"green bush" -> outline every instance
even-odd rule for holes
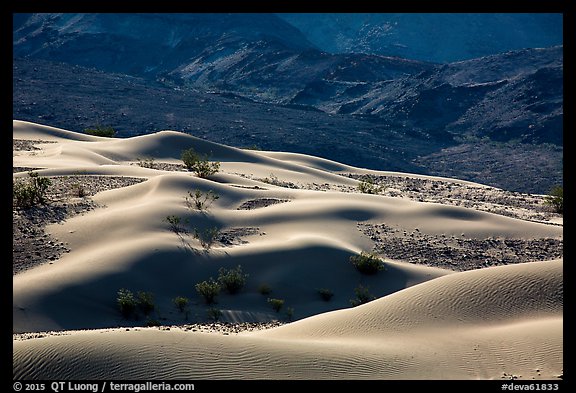
[[[545,204],[552,206],[557,213],[563,214],[563,186],[555,186],[550,192],[550,193],[545,199]]]
[[[18,180],[13,180],[13,205],[22,208],[28,208],[33,206],[36,204],[36,200],[35,191],[32,184]]]
[[[155,307],[154,302],[154,295],[150,292],[139,291],[137,294],[137,300],[138,306],[141,310],[145,316],[147,316],[153,311]]]
[[[371,295],[369,291],[369,287],[365,287],[361,285],[358,285],[354,290],[356,297],[355,299],[351,299],[350,301],[352,306],[354,307],[363,304],[367,303],[375,299],[376,298],[372,295]]]
[[[219,199],[219,196],[215,192],[211,190],[204,194],[201,190],[196,189],[194,192],[190,191],[189,190],[188,195],[185,199],[186,206],[190,209],[203,211],[208,209],[212,205],[215,200]]]
[[[359,272],[363,274],[369,275],[373,275],[377,273],[381,270],[386,270],[382,260],[374,254],[370,253],[361,252],[361,255],[350,256],[350,261]]]
[[[111,127],[97,126],[93,128],[88,128],[84,130],[85,133],[90,135],[104,137],[114,137],[116,133],[116,131]]]
[[[263,295],[267,295],[271,293],[272,291],[271,287],[269,285],[265,284],[261,284],[258,288],[258,292]]]
[[[218,281],[225,290],[231,294],[234,294],[240,291],[244,286],[249,275],[247,274],[243,274],[242,269],[239,264],[236,269],[231,269],[219,268],[219,274]]]
[[[288,321],[292,321],[294,314],[294,308],[290,307],[289,306],[286,310],[286,316]]]
[[[361,181],[358,186],[359,191],[363,193],[370,194],[378,194],[382,192],[385,188],[382,186],[376,184],[374,180],[370,177],[366,176],[361,179]]]
[[[82,198],[85,196],[86,196],[86,192],[85,188],[82,184],[78,183],[73,183],[71,186],[72,195],[77,197]]]
[[[180,312],[184,312],[189,302],[189,299],[185,297],[179,296],[178,296],[173,299],[173,302]]]
[[[161,326],[161,325],[160,321],[156,320],[157,319],[152,319],[148,318],[146,321],[146,326],[150,327]]]
[[[209,251],[216,240],[220,234],[220,230],[216,227],[206,228],[201,232],[196,228],[194,228],[194,232],[193,237],[199,240],[202,247],[207,251]]]
[[[181,157],[182,160],[187,169],[196,173],[198,177],[202,178],[206,178],[218,172],[220,168],[220,162],[209,162],[209,155],[203,155],[196,152],[192,147],[188,149],[183,151]]]
[[[323,300],[327,302],[330,301],[334,294],[333,293],[331,290],[324,288],[322,288],[317,290],[318,293],[322,299]]]
[[[136,299],[134,297],[133,293],[127,289],[123,288],[117,291],[117,304],[119,308],[121,314],[126,318],[130,317],[135,313],[137,305]]]
[[[215,322],[217,322],[220,318],[222,315],[222,311],[219,309],[214,307],[210,307],[212,308],[207,309],[207,315],[209,319]]]
[[[186,228],[182,225],[183,221],[179,216],[174,215],[170,215],[165,218],[165,220],[170,226],[171,231],[172,231],[177,234],[182,233],[186,233]]]
[[[23,208],[28,208],[40,204],[46,203],[46,194],[49,186],[52,184],[50,178],[39,176],[37,172],[28,171],[28,181],[22,180],[17,180],[13,181],[13,205]]]
[[[196,284],[195,287],[198,294],[202,296],[206,304],[211,304],[216,303],[215,298],[220,292],[221,288],[219,284],[212,277],[208,278],[210,279]]]
[[[280,311],[284,304],[284,300],[282,299],[270,299],[270,297],[267,301],[276,312],[278,312]]]

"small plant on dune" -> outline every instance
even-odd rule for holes
[[[154,300],[154,295],[150,292],[139,291],[137,294],[137,302],[138,306],[144,315],[147,316],[155,309]]]
[[[185,297],[179,296],[178,296],[173,299],[173,302],[176,307],[180,312],[184,312],[186,309],[189,303],[189,299]]]
[[[172,231],[177,234],[183,233],[187,233],[185,228],[182,224],[184,223],[181,217],[174,215],[170,215],[165,218],[165,222],[167,222],[170,226],[171,231]]]
[[[27,208],[41,204],[46,204],[46,195],[48,188],[52,183],[50,179],[46,177],[39,176],[39,174],[35,172],[29,171],[27,181],[23,180],[17,180],[13,181],[13,205],[22,208]]]
[[[276,312],[279,312],[282,308],[284,304],[284,300],[282,299],[269,298],[267,301]]]
[[[207,309],[207,315],[209,319],[215,322],[216,322],[220,319],[222,315],[222,311],[219,309],[214,307],[210,307],[212,308]]]
[[[139,166],[144,168],[155,169],[157,168],[157,166],[154,158],[137,158]]]
[[[71,192],[73,196],[77,197],[82,198],[86,196],[86,190],[84,186],[82,184],[78,183],[73,183],[71,186]]]
[[[254,145],[238,147],[241,149],[246,150],[251,150],[260,151],[263,149],[259,146],[254,144]]]
[[[324,288],[322,288],[317,290],[318,293],[322,299],[323,300],[327,302],[330,301],[334,294],[333,293],[331,290]]]
[[[194,227],[194,232],[193,237],[198,240],[199,240],[201,245],[206,251],[210,250],[212,246],[220,235],[220,231],[217,227],[207,228],[201,231]]]
[[[375,195],[379,194],[384,191],[384,187],[376,184],[374,180],[370,176],[366,176],[361,179],[361,180],[358,186],[359,191],[363,193],[370,194],[375,194]]]
[[[361,285],[358,285],[354,290],[356,297],[355,299],[351,299],[350,302],[353,307],[355,307],[359,305],[367,303],[375,299],[375,297],[374,296],[370,294],[368,285],[365,287]]]
[[[295,311],[293,307],[288,307],[286,310],[286,316],[288,321],[292,321],[294,315],[294,311]]]
[[[216,296],[220,293],[221,288],[219,283],[215,281],[211,276],[209,279],[198,283],[194,286],[199,295],[202,296],[206,304],[214,304]]]
[[[271,287],[269,285],[265,284],[260,284],[258,288],[258,292],[263,295],[267,295],[271,293],[272,291]]]
[[[270,184],[280,186],[282,185],[282,183],[278,178],[277,176],[272,173],[267,177],[262,179],[262,181],[268,184]]]
[[[161,322],[155,319],[148,318],[146,321],[146,326],[151,327],[161,326]]]
[[[188,192],[188,196],[185,197],[185,203],[188,208],[192,210],[197,210],[201,211],[206,210],[220,197],[214,191],[210,190],[206,193],[204,193],[200,190],[196,189],[196,190]]]
[[[127,289],[123,288],[117,291],[117,303],[120,313],[126,318],[128,318],[134,314],[136,310],[137,302],[132,292]]]
[[[552,207],[556,213],[563,214],[563,186],[555,186],[550,192],[548,196],[546,196],[544,203]]]
[[[228,293],[233,294],[238,293],[244,286],[249,276],[248,274],[244,274],[240,265],[238,265],[235,269],[231,269],[219,268],[219,274],[218,281],[221,285]]]
[[[280,180],[277,176],[272,173],[267,177],[265,178],[257,179],[265,183],[281,187],[295,189],[299,188],[297,185],[291,182],[284,181]]]
[[[359,272],[363,274],[369,275],[373,275],[377,273],[381,270],[386,270],[382,260],[376,255],[372,253],[361,252],[361,255],[355,255],[350,257],[350,261]]]
[[[206,178],[217,173],[220,168],[220,162],[217,161],[213,162],[209,162],[209,156],[198,153],[192,148],[183,151],[181,157],[182,160],[187,169],[196,173],[197,176],[201,178]]]
[[[93,128],[88,128],[84,130],[85,133],[90,135],[104,137],[110,137],[110,138],[115,136],[116,132],[112,127],[108,126],[101,126],[99,125]]]

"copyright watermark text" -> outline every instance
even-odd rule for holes
[[[45,382],[23,382],[17,381],[13,383],[13,390],[16,392],[43,392],[43,391],[56,393],[67,392],[89,392],[93,393],[116,392],[132,392],[137,393],[147,391],[194,391],[195,387],[194,383],[179,383],[157,382],[116,382],[108,381],[86,382],[59,381]]]

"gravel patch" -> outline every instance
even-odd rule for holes
[[[287,199],[262,198],[258,198],[260,199],[255,199],[247,201],[241,204],[236,210],[250,210],[267,207],[276,204],[285,203],[291,201]]]
[[[124,187],[139,183],[145,180],[140,178],[105,176],[73,175],[75,176],[49,177],[52,183],[48,189],[46,197],[47,201],[45,205],[36,206],[25,209],[13,207],[13,275],[45,263],[54,263],[64,254],[71,251],[66,243],[61,242],[45,232],[45,227],[50,224],[62,222],[68,218],[79,214],[83,214],[100,206],[93,201],[91,197],[101,191]]]
[[[383,224],[374,224],[358,223],[358,228],[362,233],[374,241],[373,251],[383,257],[412,263],[444,268],[457,271],[470,270],[493,266],[513,264],[534,261],[540,261],[559,258],[563,257],[563,240],[550,238],[532,239],[509,239],[497,238],[475,239],[453,236],[424,234],[417,230],[409,232]]]
[[[370,177],[376,185],[386,187],[381,195],[392,197],[399,197],[422,202],[429,202],[455,206],[459,206],[525,220],[555,225],[548,220],[562,216],[557,213],[554,213],[550,206],[545,205],[545,196],[508,191],[490,187],[482,187],[462,184],[449,181],[413,178],[401,176],[371,175]],[[349,173],[340,175],[347,177],[362,180],[366,175]],[[345,188],[341,190],[342,192],[346,192]]]
[[[203,323],[176,325],[172,325],[152,327],[139,327],[117,328],[127,332],[134,331],[148,330],[152,329],[156,330],[165,331],[175,330],[196,333],[208,333],[226,335],[233,335],[245,332],[249,332],[269,329],[284,325],[285,323],[276,320],[268,322],[253,322],[231,323],[225,322]],[[18,333],[13,334],[13,341],[22,341],[32,339],[38,339],[51,336],[56,336],[71,335],[75,331],[46,331],[44,332]],[[106,329],[106,331],[112,331],[116,329]]]
[[[34,146],[35,144],[50,143],[58,143],[54,141],[40,140],[29,140],[13,139],[13,151],[28,151],[41,150],[41,149]]]

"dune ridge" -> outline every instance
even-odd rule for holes
[[[244,150],[209,142],[173,130],[124,139],[103,138],[15,120],[13,140],[31,140],[37,150],[14,151],[13,167],[32,168],[42,176],[121,176],[139,178],[144,182],[99,192],[91,198],[100,207],[46,227],[47,234],[66,243],[70,251],[53,262],[33,267],[13,276],[13,333],[59,331],[66,334],[13,342],[14,377],[26,379],[106,378],[147,379],[473,379],[523,378],[552,379],[562,375],[563,260],[536,253],[532,261],[500,266],[496,259],[481,262],[475,270],[459,271],[436,267],[433,259],[418,265],[385,257],[386,272],[363,277],[349,262],[349,256],[374,248],[375,240],[360,230],[358,224],[387,224],[409,239],[412,232],[434,236],[456,247],[455,237],[481,241],[488,238],[532,240],[564,238],[557,216],[550,223],[530,221],[465,207],[415,201],[405,197],[361,194],[355,190],[360,181],[340,174],[351,173],[409,177],[413,175],[362,169],[302,154]],[[285,308],[292,307],[295,321],[272,329],[228,335],[208,334],[177,329],[133,327],[145,322],[121,318],[114,300],[119,287],[153,292],[162,325],[180,325],[186,322],[171,302],[177,294],[191,297],[190,319],[206,320],[206,307],[193,289],[195,283],[217,275],[220,267],[232,268],[240,264],[249,276],[248,284],[239,295],[220,294],[217,305],[225,322],[283,320],[286,314],[275,314],[257,288],[262,284],[270,284],[273,297],[285,299]],[[189,146],[221,162],[220,172],[203,180],[181,167],[180,152]],[[184,204],[188,190],[214,191],[219,197],[207,211],[193,211]],[[209,251],[202,248],[192,231],[216,226],[221,234]],[[377,300],[350,309],[357,285],[366,285]],[[165,220],[168,215],[182,217],[183,232],[175,234]],[[452,179],[433,179],[490,192],[490,187]],[[329,287],[335,294],[330,302],[322,301],[316,290]],[[137,165],[141,159],[155,159],[156,169]],[[260,200],[267,203],[243,210],[244,204]],[[14,179],[26,178],[26,172],[14,172]]]

